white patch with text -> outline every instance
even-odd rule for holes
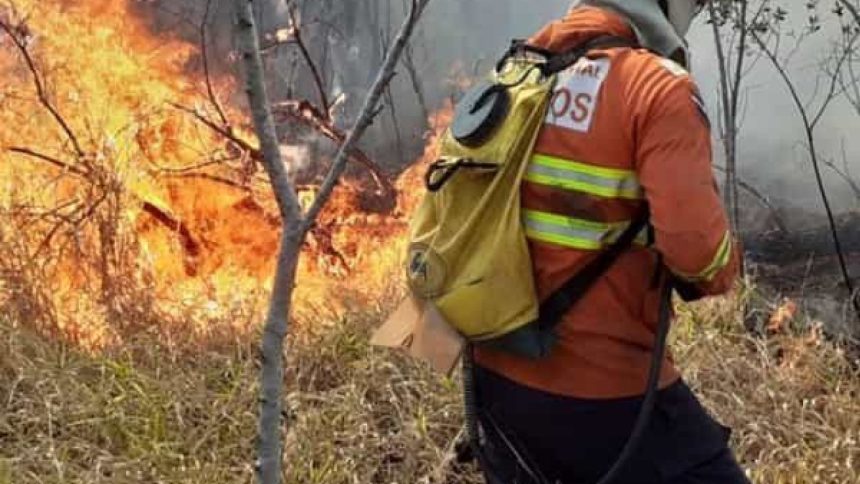
[[[588,132],[597,106],[597,100],[600,89],[609,71],[611,62],[608,58],[591,59],[582,58],[573,66],[559,74],[558,80],[545,123],[582,132]]]

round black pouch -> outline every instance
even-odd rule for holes
[[[458,103],[455,109],[454,118],[450,128],[452,136],[461,144],[468,147],[477,147],[486,142],[503,122],[508,112],[510,101],[509,93],[504,85],[486,81],[471,88]]]

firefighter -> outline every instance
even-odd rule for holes
[[[595,483],[610,469],[627,441],[641,405],[657,325],[660,290],[653,277],[658,267],[665,266],[687,300],[728,292],[737,276],[740,254],[728,225],[712,172],[711,130],[699,93],[687,69],[686,32],[705,0],[584,0],[573,5],[565,17],[544,27],[528,43],[555,52],[563,52],[603,35],[628,38],[640,47],[600,49],[561,73],[521,189],[524,218],[539,297],[553,292],[599,250],[603,235],[629,220],[644,203],[650,208],[651,244],[628,249],[575,307],[565,314],[558,328],[558,344],[547,358],[530,359],[479,345],[475,350],[474,380],[479,416],[484,437],[485,471],[489,483]],[[614,483],[748,483],[728,446],[730,430],[710,416],[685,384],[669,355],[663,363],[655,410],[638,449]]]

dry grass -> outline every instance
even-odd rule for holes
[[[825,340],[818,329],[807,321],[801,321],[765,338],[753,336],[740,327],[741,313],[730,301],[714,301],[686,310],[675,330],[675,353],[687,379],[718,418],[734,429],[734,445],[738,456],[755,483],[860,483],[860,360],[847,355],[843,347]]]
[[[145,339],[130,342],[124,352],[93,356],[44,340],[0,317],[0,483],[252,483],[257,381],[254,345],[238,342],[231,349],[201,350],[194,356],[157,346]],[[426,370],[402,358],[367,346],[367,334],[380,318],[381,309],[306,326],[290,353],[288,400],[287,479],[289,483],[479,483],[474,472],[452,472],[446,459],[461,424],[457,383],[435,377]],[[764,339],[749,336],[743,328],[737,304],[723,300],[683,309],[675,333],[675,354],[690,381],[721,420],[735,428],[734,442],[741,460],[757,483],[859,483],[856,471],[860,458],[860,379],[841,350],[809,332],[791,332]]]

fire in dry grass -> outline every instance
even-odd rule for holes
[[[0,7],[0,18],[10,29],[0,37],[0,75],[4,80],[0,96],[0,248],[8,255],[0,263],[6,302],[25,318],[50,320],[49,325],[88,346],[103,346],[120,340],[116,318],[132,325],[155,314],[154,320],[186,321],[193,310],[209,315],[203,321],[248,329],[249,318],[235,315],[235,308],[247,303],[248,294],[263,294],[270,283],[279,232],[277,212],[260,169],[244,148],[255,145],[243,114],[229,105],[235,82],[227,76],[210,79],[229,125],[232,142],[198,119],[219,119],[218,108],[208,98],[205,78],[199,73],[200,53],[196,45],[161,34],[155,35],[134,13],[131,0],[15,0],[9,8]],[[306,305],[329,305],[331,289],[345,279],[362,283],[367,299],[385,285],[399,260],[406,227],[404,215],[416,205],[422,181],[416,168],[406,172],[396,184],[400,192],[397,209],[391,214],[370,214],[358,210],[364,185],[348,181],[339,188],[313,233],[301,265],[297,298]],[[305,187],[301,196],[312,197],[314,187]]]
[[[785,298],[779,306],[774,311],[771,315],[766,328],[769,333],[778,333],[783,332],[794,318],[798,309],[797,305],[792,299]]]

